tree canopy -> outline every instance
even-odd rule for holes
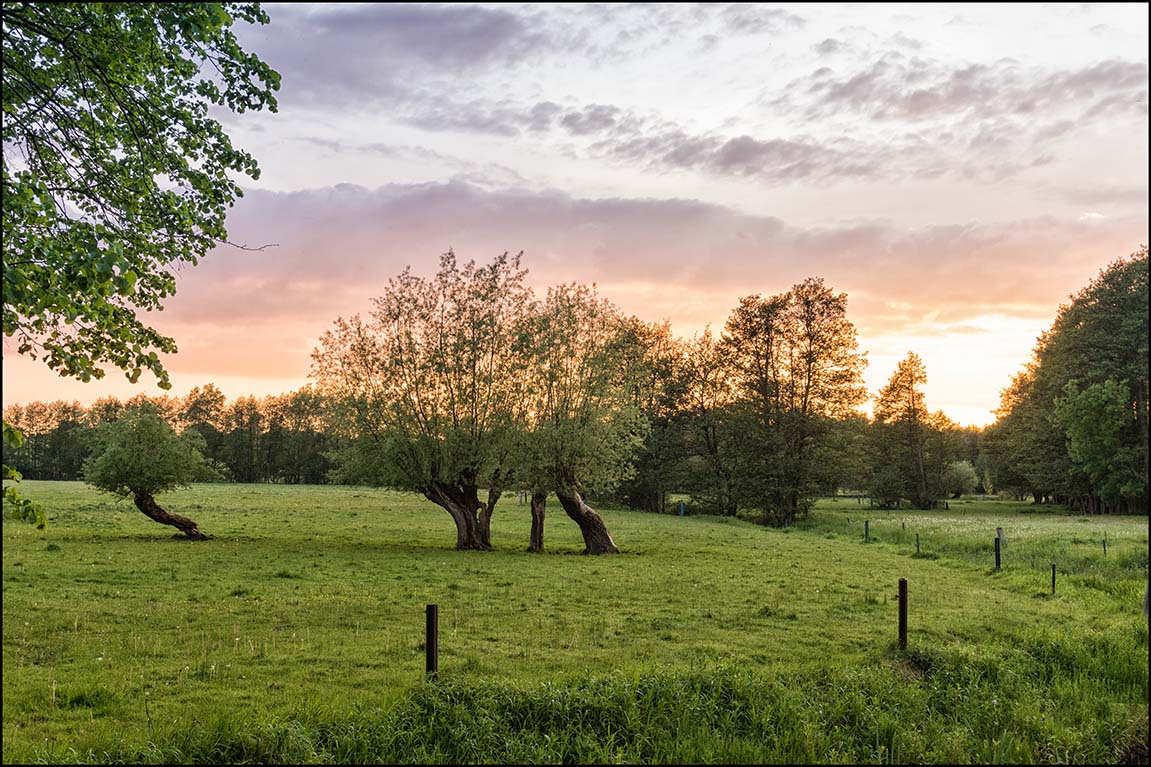
[[[998,420],[989,431],[987,440],[998,487],[1014,486],[1040,500],[1059,500],[1085,512],[1122,511],[1146,513],[1148,506],[1148,252],[1145,246],[1125,259],[1116,260],[1060,308],[1052,327],[1039,338],[1031,360],[1003,392]]]
[[[157,522],[177,527],[186,537],[198,540],[206,538],[193,520],[167,512],[156,503],[155,495],[190,485],[192,481],[210,478],[212,473],[206,464],[202,453],[203,439],[194,431],[188,430],[178,435],[154,408],[145,406],[127,413],[119,419],[102,424],[96,431],[96,446],[83,467],[85,480],[98,489],[125,498],[132,498],[139,510]]]
[[[231,29],[233,22],[268,23],[257,3],[18,3],[3,4],[3,332],[19,341],[18,352],[43,359],[50,368],[84,381],[104,376],[103,363],[119,367],[132,382],[149,369],[166,389],[170,382],[156,352],[175,352],[175,342],[147,325],[136,312],[162,309],[162,301],[176,291],[175,268],[194,264],[226,238],[225,213],[242,193],[232,174],[259,178],[256,159],[235,147],[209,108],[216,105],[238,112],[276,108],[277,73],[257,57],[241,49]]]
[[[328,395],[350,441],[341,455],[340,476],[345,481],[398,487],[419,492],[448,511],[457,525],[457,547],[490,549],[488,526],[494,506],[507,482],[515,421],[523,403],[513,337],[529,300],[518,258],[504,254],[484,267],[471,262],[460,267],[451,251],[441,257],[439,270],[433,279],[424,279],[405,269],[375,301],[369,320],[339,318],[313,354],[313,375]],[[489,491],[485,502],[478,497],[481,487]]]
[[[941,411],[929,412],[921,387],[927,382],[926,368],[918,354],[911,352],[898,364],[889,381],[880,391],[876,399],[873,430],[871,436],[872,466],[869,484],[872,497],[885,507],[897,506],[905,498],[916,508],[931,509],[941,499],[970,483],[973,467],[960,467],[953,459],[960,452],[956,444],[960,429]]]
[[[726,322],[722,346],[737,395],[733,405],[738,437],[734,446],[736,488],[744,503],[760,509],[769,524],[785,525],[806,512],[820,481],[820,469],[830,463],[822,456],[828,423],[851,414],[867,395],[861,380],[867,357],[858,351],[855,327],[846,318],[847,294],[836,294],[818,278],[809,278],[785,293],[766,298],[756,295],[743,298]]]
[[[204,478],[203,440],[192,430],[178,435],[153,408],[145,407],[128,413],[118,420],[102,424],[97,430],[95,449],[84,465],[85,480],[100,490],[122,497],[129,497],[141,493],[156,495],[189,485],[194,480]]]
[[[607,494],[634,473],[633,461],[648,424],[632,394],[643,349],[616,307],[587,286],[568,284],[550,288],[545,300],[533,305],[520,334],[523,358],[525,415],[516,457],[518,478],[536,493],[554,491],[566,513],[580,526],[587,553],[614,553],[619,551],[599,515],[584,502],[583,495],[591,489]]]
[[[255,158],[234,146],[209,107],[216,106],[236,111],[275,109],[279,75],[265,63],[240,47],[231,29],[235,20],[263,24],[269,21],[258,3],[56,3],[4,2],[0,16],[2,31],[2,184],[3,334],[18,339],[18,353],[41,359],[60,374],[86,381],[104,376],[103,364],[118,367],[134,382],[148,369],[166,390],[171,384],[157,352],[176,352],[175,341],[150,327],[136,311],[163,310],[163,300],[176,292],[175,269],[196,263],[226,237],[225,214],[242,191],[231,174],[260,177]],[[3,495],[14,516],[44,525],[44,514],[7,485]],[[20,433],[4,424],[5,448],[19,448]],[[4,464],[3,479],[20,481],[20,473]]]

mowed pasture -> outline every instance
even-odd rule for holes
[[[1118,762],[1147,760],[1148,623],[1142,608],[1148,561],[1147,518],[1086,518],[1007,502],[952,501],[948,510],[880,512],[852,499],[824,500],[804,523],[783,531],[717,517],[677,517],[601,508],[622,555],[584,557],[578,528],[550,501],[544,554],[527,553],[531,515],[512,492],[496,507],[492,552],[456,552],[449,515],[416,495],[353,487],[204,484],[159,499],[169,510],[193,517],[213,541],[184,542],[125,503],[78,483],[25,482],[22,491],[45,506],[51,523],[44,533],[5,519],[3,569],[3,762],[214,761],[842,762]],[[439,679],[424,681],[424,607],[440,605]],[[898,578],[909,580],[909,648],[898,652],[896,594]],[[996,527],[1004,527],[1003,569],[995,572],[992,546]],[[1056,595],[1050,594],[1050,562],[1058,566]]]

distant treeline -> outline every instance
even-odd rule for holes
[[[610,483],[584,482],[588,496],[654,512],[677,513],[673,495],[686,493],[689,513],[753,514],[769,524],[786,524],[806,511],[813,497],[847,491],[862,494],[881,506],[931,508],[962,493],[991,493],[1065,504],[1086,513],[1148,513],[1148,263],[1146,249],[1115,263],[1059,310],[1055,324],[1039,340],[1032,360],[1004,391],[998,421],[986,429],[958,426],[941,412],[929,412],[921,390],[928,377],[918,356],[910,352],[875,398],[874,417],[860,415],[862,355],[857,352],[854,327],[846,319],[846,294],[834,294],[819,280],[807,280],[781,296],[743,298],[718,338],[707,332],[687,341],[674,338],[669,327],[602,311],[603,351],[582,369],[610,372],[612,381],[572,378],[569,366],[579,353],[567,351],[551,360],[541,356],[571,340],[541,341],[547,325],[521,337],[534,339],[542,350],[522,368],[508,367],[508,409],[520,422],[504,418],[504,430],[527,429],[566,385],[567,397],[611,386],[613,394],[600,398],[594,417],[564,421],[561,444],[566,448],[588,424],[620,422],[627,436],[608,454],[597,436],[589,454],[616,467],[583,469],[611,473]],[[213,384],[197,387],[183,398],[137,396],[126,402],[107,397],[86,408],[72,402],[33,403],[5,408],[4,420],[24,431],[24,446],[5,452],[5,461],[31,479],[80,479],[96,426],[148,401],[177,431],[196,430],[204,439],[206,456],[218,475],[235,482],[317,483],[352,481],[387,484],[388,469],[363,466],[369,452],[396,448],[396,436],[367,439],[372,422],[361,415],[392,412],[379,401],[364,411],[365,394],[332,385],[343,348],[329,335],[318,354],[318,384],[285,395],[228,400]],[[432,387],[426,375],[396,389],[405,398],[422,385],[425,404],[449,392],[457,406],[460,388]],[[535,400],[513,385],[520,370],[550,378]],[[504,472],[502,489],[534,490],[529,475]],[[362,385],[370,379],[338,371],[348,380]],[[397,379],[384,377],[377,386],[396,385]]]
[[[138,395],[124,402],[112,397],[101,398],[86,408],[76,402],[33,403],[10,406],[4,410],[4,421],[22,430],[25,439],[22,448],[5,450],[4,461],[29,479],[66,480],[82,479],[82,467],[93,446],[93,437],[98,424],[118,419],[125,411],[150,403],[171,426],[179,431],[194,430],[204,438],[204,453],[213,469],[224,479],[239,482],[269,482],[299,484],[326,484],[331,464],[325,454],[333,442],[325,431],[323,401],[309,386],[283,396],[241,397],[229,403],[220,389],[210,384],[195,388],[184,397]]]

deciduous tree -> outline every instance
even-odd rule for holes
[[[929,496],[926,453],[929,415],[921,387],[928,381],[925,366],[917,354],[910,352],[898,364],[889,381],[878,393],[874,410],[875,434],[875,452],[871,494],[885,506],[896,505],[901,498],[908,498],[916,508],[931,508],[933,501]]]
[[[98,489],[125,498],[131,498],[138,509],[151,519],[162,524],[174,526],[189,539],[202,540],[207,538],[192,519],[166,511],[155,500],[156,495],[189,485],[194,480],[205,478],[207,471],[202,453],[202,440],[194,431],[178,435],[152,407],[145,406],[131,411],[116,421],[103,424],[96,431],[96,446],[84,465],[84,479]]]
[[[587,554],[619,553],[617,546],[600,515],[584,499],[588,492],[608,493],[633,474],[634,462],[648,425],[632,393],[638,368],[627,363],[635,358],[634,338],[617,308],[586,285],[570,284],[550,288],[545,301],[533,306],[534,311],[525,318],[519,337],[526,361],[525,408],[515,456],[517,478],[533,490],[533,527],[531,549],[542,549],[543,503],[548,491],[554,491],[565,513],[580,527]]]
[[[10,2],[2,7],[2,124],[3,333],[19,342],[17,352],[41,359],[58,373],[85,381],[104,376],[104,363],[122,369],[132,382],[148,369],[165,389],[171,385],[157,352],[176,352],[176,343],[141,320],[136,311],[159,310],[176,289],[175,271],[183,265],[193,265],[227,237],[224,216],[241,191],[233,175],[259,176],[255,158],[235,146],[208,108],[215,105],[239,112],[275,108],[279,74],[239,45],[231,28],[236,21],[261,24],[269,22],[258,3],[54,3]],[[9,486],[3,495],[23,517],[29,508]],[[19,436],[5,425],[5,444],[14,445]],[[4,480],[18,478],[5,467]]]
[[[820,456],[828,446],[831,422],[849,416],[866,397],[861,375],[867,359],[858,350],[855,328],[846,317],[847,294],[835,294],[819,278],[809,278],[785,294],[764,298],[753,296],[743,298],[725,325],[724,342],[737,392],[736,417],[739,440],[736,452],[738,465],[735,469],[741,496],[763,512],[765,523],[784,526],[807,511],[824,478],[823,467],[829,463]]]
[[[406,270],[390,282],[366,321],[357,316],[338,320],[313,354],[313,375],[332,404],[332,422],[343,428],[351,444],[341,452],[337,475],[344,480],[415,490],[446,510],[457,527],[457,549],[490,549],[490,517],[511,476],[509,458],[514,437],[516,411],[522,400],[521,360],[513,353],[513,332],[530,300],[518,258],[504,254],[483,267],[470,261],[461,268],[451,251],[441,257],[439,272],[429,281]]]
[[[1084,512],[1131,510],[1147,511],[1148,433],[1148,255],[1146,247],[1110,265],[1060,309],[1051,328],[1040,336],[1028,366],[1003,393],[998,419],[988,438],[998,476],[1022,479],[1037,501],[1048,498],[1078,507]],[[1124,456],[1121,460],[1101,462],[1098,445],[1110,444]],[[1130,417],[1125,428],[1118,428],[1113,411]],[[1126,387],[1122,408],[1117,403],[1120,383]],[[1141,481],[1131,481],[1130,462]],[[1125,488],[1122,501],[1113,494],[1119,487]],[[1106,437],[1095,428],[1112,430]],[[1102,470],[1108,464],[1115,475]],[[1061,415],[1056,403],[1063,400]],[[1075,412],[1081,406],[1088,415]],[[1074,381],[1074,392],[1067,388]]]

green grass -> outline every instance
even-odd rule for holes
[[[739,520],[602,511],[623,555],[585,558],[576,526],[551,502],[544,555],[526,553],[531,515],[510,496],[495,511],[492,552],[456,552],[449,515],[415,496],[365,488],[203,485],[167,496],[166,508],[193,517],[214,540],[187,543],[125,504],[75,483],[25,482],[24,493],[46,505],[51,522],[46,532],[5,520],[3,531],[3,762],[213,762],[747,762],[751,761],[1120,762],[1147,754],[1147,622],[1141,608],[1147,573],[1147,518],[1080,518],[1008,503],[952,502],[949,511],[879,513],[844,499],[821,501],[809,520],[789,530],[769,530]],[[440,679],[423,681],[424,604],[440,604]],[[910,648],[896,651],[896,582],[910,580]],[[994,572],[990,548],[997,525],[1005,529],[1004,568]],[[1058,594],[1050,596],[1051,561],[1059,566]],[[863,519],[871,519],[871,543],[863,544]]]

